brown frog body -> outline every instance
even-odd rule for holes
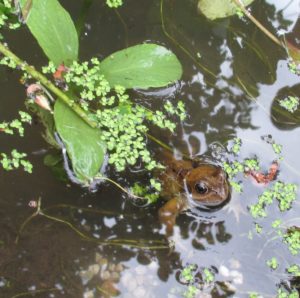
[[[176,219],[179,213],[189,208],[194,207],[211,208],[219,206],[226,202],[229,198],[230,190],[226,174],[221,167],[216,165],[205,162],[198,162],[191,160],[176,160],[172,154],[168,153],[167,152],[165,160],[166,169],[159,177],[162,182],[162,191],[161,195],[169,201],[159,209],[159,214],[160,222],[166,226],[167,236],[172,234]]]

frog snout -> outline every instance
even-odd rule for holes
[[[219,168],[219,170],[215,176],[216,176],[221,180],[219,181],[224,181],[228,179],[227,173],[221,168]]]

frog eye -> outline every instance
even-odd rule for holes
[[[205,183],[201,182],[200,182],[196,184],[195,185],[194,187],[196,191],[200,194],[206,194],[208,192],[208,188]]]

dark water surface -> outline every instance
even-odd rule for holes
[[[270,207],[268,219],[254,221],[246,207],[255,202],[264,189],[254,184],[251,179],[243,178],[244,192],[240,195],[233,192],[232,199],[226,207],[214,213],[189,211],[178,218],[174,236],[175,246],[168,249],[164,233],[158,221],[157,211],[161,203],[141,209],[132,204],[131,200],[110,184],[102,184],[94,194],[73,184],[59,181],[47,166],[43,166],[43,158],[51,149],[41,136],[42,126],[36,120],[23,139],[1,135],[1,152],[8,152],[13,148],[27,152],[35,168],[32,175],[19,171],[7,173],[0,170],[0,297],[12,297],[20,293],[39,291],[34,297],[105,297],[102,291],[116,287],[123,297],[182,297],[188,287],[179,278],[181,269],[188,264],[196,264],[199,269],[206,267],[216,273],[216,283],[204,286],[198,297],[248,297],[248,292],[257,292],[266,297],[275,297],[280,283],[289,288],[290,284],[285,268],[292,264],[300,264],[299,257],[292,255],[280,239],[270,241],[275,235],[270,228],[271,222],[279,217],[290,225],[300,225],[300,203],[295,202],[293,209],[281,215],[277,207]],[[84,12],[84,1],[61,1],[81,29],[80,58],[85,60],[95,56],[102,58],[117,50],[140,43],[151,41],[165,46],[175,52],[183,66],[183,76],[177,89],[173,86],[163,90],[131,91],[133,97],[144,101],[146,105],[157,107],[167,98],[185,101],[189,117],[184,123],[179,123],[175,136],[155,130],[153,134],[176,149],[193,154],[204,154],[214,143],[223,144],[238,135],[243,141],[242,157],[258,156],[263,167],[267,170],[275,156],[270,146],[261,140],[261,136],[271,134],[276,142],[283,145],[283,160],[277,180],[300,184],[300,167],[299,150],[300,144],[299,125],[271,107],[275,98],[296,94],[300,92],[299,77],[288,71],[286,53],[268,39],[247,20],[236,17],[210,22],[197,13],[193,1],[183,0],[164,1],[163,16],[167,33],[162,30],[159,0],[126,0],[118,15],[103,5],[104,1],[94,0],[89,9]],[[272,32],[286,33],[289,40],[299,46],[299,32],[297,22],[300,1],[257,1],[250,10]],[[0,121],[14,119],[19,109],[25,109],[23,102],[25,95],[23,87],[18,82],[18,75],[1,67],[0,74],[1,102]],[[7,34],[7,41],[17,54],[38,67],[46,63],[46,59],[25,28],[18,32]],[[40,216],[34,218],[25,226],[17,245],[15,239],[21,225],[34,211],[27,203],[41,197],[42,207],[48,215],[64,220],[70,225]],[[144,172],[112,177],[125,186],[146,178]],[[102,245],[102,241],[114,239],[151,247],[146,249],[114,245]],[[265,263],[272,257],[276,257],[281,265],[273,272]],[[255,232],[255,221],[265,228],[260,235]],[[114,283],[105,282],[108,272],[116,279]],[[89,237],[89,241],[76,233],[72,228],[76,228]],[[158,145],[149,143],[155,153]]]

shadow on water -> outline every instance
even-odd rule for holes
[[[31,297],[29,293],[35,293],[34,297],[101,297],[109,297],[109,292],[116,294],[120,291],[122,297],[182,297],[188,286],[180,278],[181,269],[189,264],[196,264],[198,269],[206,267],[216,274],[216,283],[203,285],[203,293],[198,297],[229,297],[235,293],[239,297],[247,297],[247,293],[256,291],[268,297],[275,297],[276,285],[285,280],[285,286],[289,286],[288,277],[284,270],[285,266],[294,261],[283,243],[269,241],[268,235],[255,233],[255,223],[247,211],[247,206],[255,202],[262,188],[252,184],[250,179],[243,177],[244,191],[242,195],[233,192],[231,201],[223,209],[210,213],[191,209],[178,217],[171,243],[165,238],[164,231],[159,223],[157,212],[163,202],[142,208],[135,206],[130,198],[108,183],[102,183],[94,194],[73,184],[59,181],[43,163],[43,157],[51,150],[41,137],[42,127],[36,118],[31,130],[27,130],[26,139],[16,139],[1,135],[1,151],[19,148],[28,153],[35,169],[31,176],[18,171],[10,173],[0,172],[1,197],[0,202],[1,229],[0,236],[0,297]],[[209,152],[215,143],[223,145],[238,134],[245,142],[244,157],[258,155],[266,169],[273,157],[259,137],[269,133],[283,145],[287,160],[282,166],[279,178],[299,184],[300,178],[297,169],[300,165],[297,150],[298,116],[290,127],[276,113],[278,106],[274,111],[275,98],[299,93],[298,78],[288,72],[284,52],[265,37],[249,21],[235,17],[214,22],[208,21],[196,11],[194,1],[182,0],[163,1],[163,28],[160,1],[145,1],[127,0],[117,14],[105,6],[103,1],[85,1],[85,16],[82,12],[84,1],[62,1],[77,23],[81,33],[81,56],[83,60],[95,55],[101,58],[128,45],[150,41],[165,45],[175,53],[183,64],[184,74],[178,88],[171,87],[166,90],[132,91],[133,97],[156,109],[166,99],[181,99],[186,103],[189,119],[179,124],[175,136],[152,130],[153,134],[176,150],[193,156]],[[16,109],[23,109],[24,90],[17,82],[18,78],[14,73],[1,69],[0,83],[2,95],[1,121],[14,118]],[[8,41],[12,49],[38,67],[46,62],[38,47],[24,28],[17,36],[9,36]],[[275,25],[278,30],[288,28],[292,21],[273,5],[258,0],[252,7],[252,13],[269,28]],[[111,176],[126,187],[137,181],[143,181],[148,174],[142,171],[136,173],[128,171],[125,177],[116,175],[108,169]],[[41,197],[42,209],[48,217],[38,215],[31,219],[23,229],[17,244],[15,240],[22,224],[36,209],[28,207],[29,201],[36,201]],[[273,275],[265,262],[275,255],[283,265]],[[299,204],[286,215],[285,219],[294,219],[300,208]],[[278,212],[273,208],[267,225],[277,218]],[[154,153],[158,145],[149,141]],[[201,282],[201,276],[195,280]],[[296,278],[292,283],[297,284]]]

